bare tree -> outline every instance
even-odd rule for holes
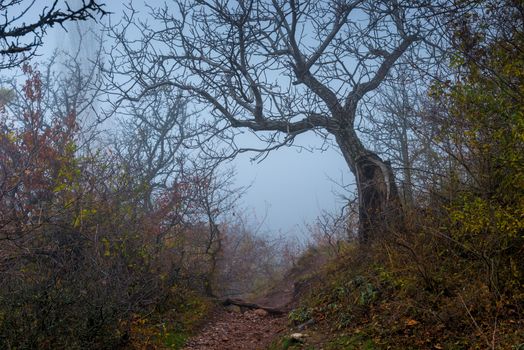
[[[88,154],[94,146],[94,141],[99,131],[100,122],[96,103],[101,94],[102,80],[98,63],[100,59],[100,46],[97,51],[92,53],[93,63],[83,61],[79,54],[79,49],[82,44],[82,36],[80,38],[76,52],[67,52],[56,50],[48,60],[39,62],[33,66],[26,62],[22,66],[21,72],[31,69],[35,69],[35,76],[39,78],[41,99],[36,103],[26,98],[24,89],[20,87],[18,83],[20,79],[24,79],[24,75],[18,75],[14,69],[10,75],[0,77],[0,85],[6,94],[3,99],[10,99],[3,107],[5,112],[4,118],[15,119],[27,112],[41,114],[40,130],[57,121],[74,120],[75,128],[80,129],[75,134],[75,148],[77,153]]]
[[[32,135],[32,141],[25,144],[27,148],[22,151],[15,152],[16,147],[3,140],[1,154],[6,160],[0,163],[0,200],[4,199],[16,204],[18,193],[24,192],[24,181],[30,181],[30,170],[36,167],[46,149],[45,138],[55,138],[63,152],[86,153],[91,137],[88,137],[88,128],[82,128],[87,115],[91,110],[100,90],[100,76],[94,65],[88,70],[80,63],[77,56],[61,52],[56,52],[49,60],[40,63],[41,71],[27,63],[22,64],[23,76],[0,77],[3,95],[1,99],[0,128],[5,133],[13,132]],[[9,211],[0,214],[0,232],[9,224],[15,219],[9,216]],[[38,195],[34,194],[32,200],[36,202],[45,197],[51,197],[52,190],[40,188]],[[26,81],[22,88],[19,83],[21,79]],[[31,98],[27,97],[30,91]]]
[[[200,0],[196,1],[175,1],[176,10],[167,7],[149,8],[155,23],[150,25],[136,20],[136,12],[132,7],[119,29],[112,28],[112,33],[118,44],[112,49],[113,82],[124,100],[137,100],[161,86],[170,85],[192,94],[199,102],[208,106],[210,115],[205,126],[235,147],[234,154],[250,150],[267,152],[292,143],[299,134],[312,131],[332,140],[340,150],[356,179],[359,196],[359,211],[362,240],[367,240],[372,231],[382,231],[390,223],[399,220],[400,203],[391,168],[374,152],[364,145],[356,131],[355,124],[359,103],[385,80],[390,70],[404,53],[423,38],[425,29],[422,24],[421,6],[402,1],[330,1],[254,0],[246,1]],[[264,147],[238,147],[235,142],[236,130],[251,130],[264,143]],[[142,40],[134,40],[137,30],[143,34]]]
[[[82,0],[81,5],[76,8],[71,8],[66,0],[64,5],[59,5],[59,1],[55,0],[42,7],[36,9],[36,0],[1,0],[0,5],[0,69],[15,67],[36,54],[36,49],[42,45],[43,38],[49,28],[58,25],[62,26],[66,23],[72,21],[83,21],[91,19],[95,19],[95,15],[103,16],[107,14],[102,3],[95,0]],[[32,16],[34,19],[28,21]]]
[[[203,222],[207,222],[207,229],[202,237],[203,249],[204,256],[207,258],[208,266],[204,275],[204,283],[205,293],[210,296],[216,295],[213,287],[218,271],[220,258],[223,253],[223,245],[224,235],[220,223],[225,220],[228,215],[232,213],[236,203],[243,193],[244,188],[232,188],[232,180],[235,172],[231,169],[221,172],[218,171],[216,164],[199,164],[195,163],[193,169],[194,175],[190,177],[195,189],[192,200],[197,209],[195,213]],[[198,221],[198,218],[193,220],[194,222]]]
[[[378,89],[378,95],[362,114],[366,115],[366,119],[369,123],[363,131],[371,141],[377,153],[387,155],[394,167],[400,170],[401,178],[401,192],[404,205],[409,208],[413,207],[414,165],[424,148],[421,144],[420,136],[414,131],[421,123],[420,113],[421,93],[424,89],[418,81],[416,75],[411,73],[405,66],[392,72],[393,78]]]
[[[144,189],[144,207],[149,211],[153,210],[154,196],[158,190],[165,190],[173,183],[183,167],[184,149],[183,145],[187,138],[194,136],[188,126],[190,115],[187,111],[187,100],[181,94],[170,87],[166,87],[144,98],[138,103],[131,104],[127,111],[120,112],[122,130],[121,135],[115,140],[111,140],[114,144],[113,148],[117,153],[127,172],[133,176],[133,180],[136,184]]]

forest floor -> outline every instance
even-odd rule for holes
[[[233,311],[223,308],[216,309],[212,314],[209,320],[195,337],[191,338],[184,349],[187,350],[249,350],[266,349],[276,337],[287,331],[287,319],[286,315],[274,316],[260,312],[260,309],[241,312]]]
[[[259,305],[259,308],[253,307],[248,309],[234,305],[223,307],[216,307],[198,333],[188,341],[184,350],[253,350],[266,349],[278,339],[288,335],[292,332],[289,326],[288,313],[295,306],[298,297],[296,287],[297,283],[303,276],[313,272],[325,263],[325,259],[319,255],[311,255],[303,260],[290,271],[286,275],[283,279],[260,297],[243,302]],[[277,314],[270,311],[279,310]]]
[[[284,279],[264,296],[251,302],[261,307],[248,309],[235,305],[230,305],[226,307],[215,307],[208,320],[195,337],[191,338],[184,349],[189,350],[230,350],[251,350],[266,349],[274,340],[287,332],[288,328],[287,312],[291,309],[294,300],[293,289],[294,280],[290,279]],[[264,309],[279,310],[277,314],[269,313]]]

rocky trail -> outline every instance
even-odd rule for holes
[[[290,333],[287,316],[296,302],[302,287],[298,280],[303,276],[316,270],[326,262],[323,256],[316,254],[301,262],[301,266],[293,269],[278,283],[261,297],[253,300],[228,299],[222,300],[222,306],[216,308],[198,334],[189,340],[184,350],[264,350],[276,339]]]
[[[184,350],[245,350],[255,350],[268,348],[272,341],[287,331],[287,314],[292,303],[292,285],[287,284],[279,286],[265,296],[252,302],[236,299],[227,299],[222,302],[222,306],[216,308],[197,336],[193,337],[188,343]]]
[[[287,330],[287,319],[285,315],[272,315],[262,309],[249,310],[242,312],[227,307],[215,310],[209,321],[201,330],[198,335],[191,339],[184,350],[206,350],[210,349],[217,350],[221,349],[228,350],[250,350],[265,349],[274,339]]]

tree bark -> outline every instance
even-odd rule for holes
[[[223,306],[235,305],[241,307],[241,308],[254,309],[260,309],[264,310],[270,314],[273,315],[281,315],[286,313],[286,310],[281,309],[272,307],[264,306],[258,304],[247,302],[243,300],[239,299],[231,299],[228,298],[222,301]]]
[[[336,134],[336,140],[349,167],[355,176],[358,193],[359,209],[359,239],[361,243],[367,243],[385,235],[390,232],[401,227],[402,220],[402,210],[400,198],[390,163],[381,159],[377,154],[364,147],[354,130],[345,130]]]
[[[368,155],[359,157],[356,161],[356,172],[357,186],[359,193],[359,232],[361,242],[366,243],[379,237],[383,237],[389,232],[393,231],[401,227],[402,219],[402,213],[401,202],[390,163],[382,160],[379,156],[373,153],[369,153]]]

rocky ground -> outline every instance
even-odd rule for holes
[[[299,281],[301,277],[313,272],[325,263],[325,257],[320,254],[311,254],[302,260],[300,264],[294,268],[278,283],[261,297],[246,301],[238,300],[241,304],[253,304],[247,308],[232,304],[223,308],[218,308],[210,315],[209,319],[195,337],[190,339],[184,350],[254,350],[265,349],[274,341],[283,336],[290,336],[293,330],[289,328],[287,316],[296,302],[300,291],[303,287]],[[252,306],[258,304],[258,308]],[[297,331],[301,331],[300,326]]]
[[[191,339],[184,350],[244,350],[251,350],[264,349],[277,337],[283,332],[287,331],[287,319],[285,315],[281,316],[272,316],[262,309],[248,310],[243,312],[237,307],[227,307],[229,308],[218,309],[212,314],[209,321],[201,330],[198,335]]]

